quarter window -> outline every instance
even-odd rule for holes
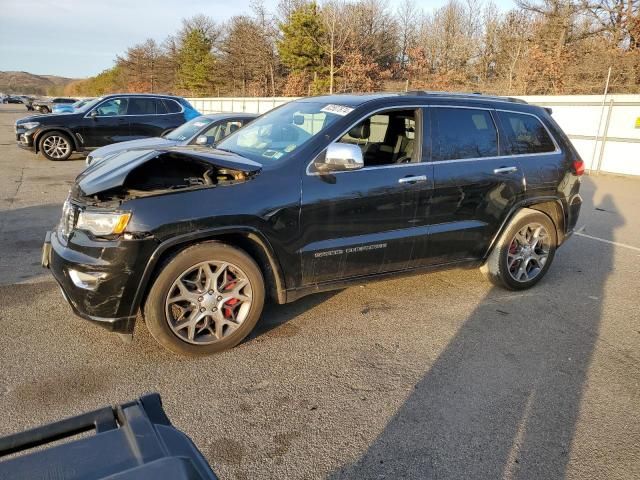
[[[168,113],[178,113],[182,110],[180,106],[176,101],[172,100],[164,99],[164,103],[167,109]]]
[[[432,159],[436,161],[460,159],[490,157],[498,155],[497,130],[489,111],[478,109],[452,108],[431,108],[431,116],[433,125],[432,148]]]
[[[556,147],[544,126],[539,119],[531,115],[499,111],[498,114],[501,123],[506,135],[505,148],[507,154],[529,154],[551,152],[555,151]]]

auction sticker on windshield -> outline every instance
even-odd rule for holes
[[[330,104],[321,109],[322,112],[329,113],[338,114],[336,115],[344,116],[350,113],[354,110],[353,108],[341,105],[334,104]]]

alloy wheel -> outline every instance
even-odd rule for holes
[[[71,147],[68,141],[63,136],[53,135],[46,138],[43,143],[42,147],[44,151],[49,157],[58,159],[66,157],[69,154]]]
[[[532,223],[526,225],[518,231],[510,242],[507,257],[507,266],[509,273],[514,280],[518,282],[527,282],[532,280],[538,276],[542,271],[549,255],[551,243],[551,238],[545,227],[537,223]]]
[[[247,317],[251,307],[253,297],[250,283],[246,274],[237,266],[227,262],[207,261],[195,265],[183,272],[174,282],[168,292],[165,303],[165,314],[171,330],[182,340],[194,344],[210,344],[221,340],[236,331]]]

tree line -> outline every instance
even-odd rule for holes
[[[609,66],[613,66],[609,91],[617,93],[640,93],[640,0],[517,0],[513,9],[501,12],[493,3],[480,0],[450,0],[440,8],[425,12],[416,0],[406,0],[392,11],[384,0],[328,0],[320,3],[308,0],[282,0],[276,11],[270,12],[260,3],[254,3],[250,14],[235,16],[223,24],[203,14],[183,20],[182,28],[161,42],[151,39],[133,46],[116,58],[114,66],[96,76],[68,84],[65,94],[91,96],[115,92],[160,92],[189,96],[295,96],[329,93],[416,89],[483,92],[505,95],[568,94],[602,93]]]

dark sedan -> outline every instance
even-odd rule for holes
[[[86,160],[87,165],[107,158],[128,150],[139,149],[161,148],[175,146],[200,145],[212,145],[243,126],[259,115],[244,113],[219,113],[196,117],[167,134],[161,137],[146,138],[118,143],[99,148],[89,154]]]
[[[148,94],[114,94],[96,99],[72,113],[41,115],[35,115],[18,120],[15,125],[16,139],[20,147],[32,150],[36,153],[41,152],[48,160],[67,160],[74,151],[83,152],[114,143],[144,138],[162,136],[186,122],[200,115],[186,100],[180,97]]]

